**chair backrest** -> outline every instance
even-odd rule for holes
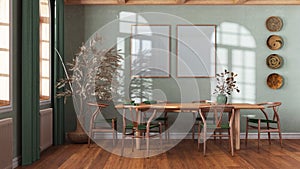
[[[230,105],[211,105],[210,108],[208,108],[200,109],[201,112],[200,115],[202,119],[207,119],[207,117],[202,113],[211,113],[211,115],[208,114],[207,116],[213,116],[214,121],[213,125],[214,123],[218,129],[219,126],[220,128],[223,121],[224,122],[223,118],[224,113],[228,113],[228,120],[230,127],[231,127],[233,123],[234,111],[234,107]],[[205,123],[207,123],[206,120]]]
[[[264,103],[260,103],[257,105],[261,105],[265,107],[265,109],[261,109],[261,110],[264,114],[267,120],[269,120],[269,115],[270,115],[274,116],[272,118],[272,120],[277,121],[279,121],[279,116],[278,111],[279,113],[279,107],[280,107],[282,103],[280,102],[262,102]]]

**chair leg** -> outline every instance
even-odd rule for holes
[[[270,145],[271,143],[271,136],[269,131],[268,133],[268,139]],[[267,125],[267,129],[270,130],[270,126],[268,122]]]
[[[203,145],[203,154],[205,157],[206,153],[206,140],[207,142],[206,137],[206,131],[207,133],[206,129],[207,130],[205,127],[204,127],[203,131],[204,129],[203,135],[204,133],[203,140],[204,144]]]
[[[192,140],[194,140],[195,127],[195,125],[193,125],[192,130]]]
[[[201,134],[201,127],[199,122],[198,127],[198,152],[200,148]]]
[[[117,127],[117,122],[115,122],[114,128],[115,132],[115,136],[116,140],[118,140],[118,136]]]
[[[260,134],[261,122],[262,121],[258,120],[258,148],[259,150],[260,138]]]
[[[88,148],[90,148],[91,140],[91,138],[93,138],[92,134],[93,132],[92,131],[93,125],[91,121],[90,123],[90,127],[88,141]]]
[[[88,148],[90,148],[91,140],[90,136],[91,138],[91,131],[89,135],[90,135],[88,138]]]
[[[159,130],[160,143],[160,150],[162,150],[162,127],[161,125],[159,129],[160,131]],[[166,131],[165,130],[165,132],[166,132]]]
[[[233,141],[233,130],[234,129],[230,128],[230,142],[231,152],[232,156],[234,156],[234,152]]]
[[[232,148],[231,143],[231,129],[228,129],[228,141],[229,147],[229,151],[231,151],[231,146]]]
[[[113,143],[113,147],[115,144],[115,125],[113,120],[112,123],[112,129]]]
[[[132,137],[132,152],[134,152],[134,137]]]
[[[282,143],[282,138],[280,126],[280,122],[278,120],[277,124],[279,136],[281,148],[283,146]]]
[[[123,156],[124,150],[124,142],[125,136],[123,134],[122,138],[121,151],[121,156]]]
[[[168,128],[169,126],[168,121],[167,119],[164,123],[165,129],[165,134],[166,140],[169,140],[169,133]]]
[[[148,158],[150,154],[149,149],[149,141],[150,137],[149,139],[149,133],[146,133],[146,142],[147,154]]]
[[[247,117],[246,122],[246,129],[245,140],[245,144],[247,147],[248,135],[248,126],[249,128],[248,119]]]

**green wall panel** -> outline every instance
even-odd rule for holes
[[[65,49],[66,61],[70,61],[78,50],[81,43],[84,42],[96,31],[101,28],[107,32],[104,36],[105,43],[112,44],[117,42],[117,38],[114,34],[121,34],[125,37],[125,59],[129,57],[129,40],[130,32],[119,33],[122,31],[122,24],[127,21],[122,21],[122,16],[135,15],[138,21],[136,22],[131,20],[129,24],[135,24],[139,23],[150,24],[170,24],[172,28],[171,33],[172,38],[171,43],[171,49],[172,55],[170,59],[171,67],[171,75],[174,79],[153,79],[153,86],[162,89],[169,101],[188,101],[197,100],[200,92],[201,98],[206,99],[208,98],[215,99],[215,96],[211,94],[214,87],[213,79],[201,78],[176,78],[176,25],[181,23],[200,24],[217,24],[217,72],[220,72],[227,68],[236,72],[239,74],[237,79],[241,92],[233,95],[230,100],[236,102],[249,102],[251,103],[269,101],[281,101],[283,104],[280,110],[283,132],[299,132],[300,124],[297,122],[300,116],[297,110],[299,102],[298,95],[300,79],[298,66],[300,62],[300,58],[298,52],[300,41],[298,36],[300,15],[300,6],[279,6],[281,5],[267,6],[188,6],[183,5],[169,6],[164,5],[156,6],[147,5],[127,6],[103,6],[97,5],[89,6],[65,6]],[[268,75],[275,72],[281,74],[284,78],[284,83],[283,87],[277,90],[270,89],[266,84],[266,79]],[[283,27],[281,31],[272,33],[266,29],[265,22],[269,16],[280,16],[283,21]],[[272,34],[277,34],[283,37],[284,41],[284,45],[280,50],[274,51],[270,50],[266,45],[267,37]],[[278,69],[271,69],[267,67],[266,62],[267,56],[273,53],[280,54],[284,60],[283,66]],[[72,105],[66,106],[66,125],[67,130],[71,130],[74,125]],[[129,66],[130,62],[126,59],[125,64],[125,76],[129,78]],[[187,96],[183,100],[180,92],[178,93],[178,83]],[[243,111],[242,114],[258,112]],[[242,128],[245,119],[242,118]],[[197,84],[195,88],[191,84]]]

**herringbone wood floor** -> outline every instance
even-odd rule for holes
[[[209,140],[207,147],[207,154],[205,158],[202,154],[202,148],[199,152],[195,141],[188,139],[181,141],[178,145],[165,153],[149,158],[127,158],[112,154],[95,145],[91,148],[88,148],[86,144],[69,144],[57,146],[54,146],[43,152],[40,160],[29,166],[21,166],[16,169],[54,169],[58,168],[75,169],[88,168],[95,169],[97,168],[104,169],[182,169],[211,168],[235,168],[239,169],[242,168],[285,169],[300,168],[300,140],[284,140],[283,148],[281,148],[279,143],[277,140],[273,140],[271,145],[269,145],[267,140],[262,140],[260,150],[257,149],[257,140],[249,140],[247,148],[242,140],[241,150],[235,152],[235,157],[231,156],[228,149],[228,144],[221,145],[218,141]]]

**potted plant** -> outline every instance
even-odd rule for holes
[[[118,69],[120,60],[122,59],[118,52],[115,45],[108,49],[101,49],[102,38],[97,35],[95,35],[88,43],[84,44],[80,47],[79,52],[75,56],[72,63],[67,63],[68,69],[63,64],[65,72],[65,78],[58,80],[56,87],[61,90],[55,95],[59,98],[64,98],[65,103],[68,96],[72,96],[73,100],[73,104],[77,113],[77,121],[76,130],[73,132],[69,132],[68,136],[71,141],[77,143],[81,143],[86,142],[88,138],[79,122],[83,122],[83,127],[85,122],[86,112],[88,112],[87,103],[92,100],[93,102],[104,101],[112,101],[112,92],[117,91],[113,88],[119,86],[111,83],[116,83],[113,79],[118,76],[117,68]]]
[[[221,73],[217,74],[216,75],[217,84],[213,94],[217,94],[217,103],[220,104],[226,104],[227,102],[227,96],[231,95],[233,91],[235,91],[239,92],[238,86],[236,84],[235,78],[237,75],[236,73],[228,71],[225,68],[225,71]]]

